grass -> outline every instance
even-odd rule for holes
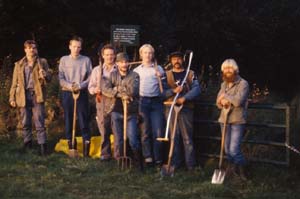
[[[260,164],[251,166],[251,181],[244,183],[236,179],[228,180],[222,185],[212,185],[210,182],[214,168],[212,164],[207,164],[203,170],[199,169],[192,173],[189,173],[184,170],[178,170],[173,178],[162,178],[156,169],[147,169],[143,174],[136,170],[126,171],[121,171],[116,167],[116,163],[113,161],[103,163],[98,160],[88,159],[70,159],[66,155],[58,153],[52,153],[46,157],[39,157],[34,150],[24,154],[19,152],[21,144],[20,140],[12,141],[0,140],[0,198],[83,198],[87,199],[92,198],[112,198],[121,199],[126,198],[134,199],[138,198],[142,199],[157,198],[180,198],[184,199],[191,198],[203,199],[240,198],[299,198],[300,190],[299,170]]]

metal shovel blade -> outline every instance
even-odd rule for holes
[[[215,169],[214,174],[213,174],[211,183],[214,184],[223,184],[225,177],[226,172],[224,170],[220,169]]]
[[[79,156],[78,151],[75,149],[69,149],[69,155],[68,153],[69,157],[74,158],[78,158]]]
[[[124,170],[131,169],[132,163],[131,158],[129,157],[120,157],[118,160],[118,165],[121,170]]]
[[[173,166],[167,165],[163,165],[160,172],[161,176],[168,176],[173,177],[174,175],[175,168]]]

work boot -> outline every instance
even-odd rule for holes
[[[237,166],[236,165],[230,162],[228,162],[226,168],[226,175],[227,177],[231,177],[237,175],[237,171],[236,173],[237,170],[236,168]]]
[[[33,148],[33,144],[31,139],[30,141],[24,142],[23,146],[20,150],[21,153],[26,153],[27,151],[32,149]]]
[[[238,171],[240,179],[244,181],[247,181],[248,179],[247,175],[245,171],[245,166],[239,165],[238,167]]]
[[[42,156],[46,156],[47,154],[47,145],[45,142],[44,144],[40,144],[40,155]]]
[[[73,149],[72,144],[72,140],[68,140],[68,145],[69,149]],[[77,142],[75,138],[74,149],[77,149]]]
[[[83,143],[83,157],[89,157],[90,147],[90,141],[88,140],[84,140]]]
[[[153,159],[150,157],[149,158],[145,158],[145,166],[148,168],[154,167]]]
[[[143,171],[144,168],[143,163],[143,158],[141,150],[133,150],[133,155],[134,159],[133,163],[134,161],[134,166],[138,168],[140,170],[138,171]]]

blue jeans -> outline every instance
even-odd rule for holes
[[[235,164],[242,165],[244,165],[246,162],[241,150],[241,144],[243,137],[244,130],[245,128],[245,124],[227,124],[226,128],[225,143],[225,154],[226,154],[229,161]],[[222,123],[221,125],[221,129],[222,131],[224,126]]]
[[[177,121],[177,125],[174,138],[174,149],[172,159],[172,166],[176,167],[180,167],[179,166],[184,159],[185,163],[188,168],[192,168],[196,165],[194,148],[193,139],[193,110],[189,109],[190,108],[183,107],[179,113],[178,116]],[[174,127],[175,111],[173,110],[172,116],[170,122],[169,132],[170,137]],[[170,109],[170,107],[166,107],[165,113],[167,119]],[[183,150],[184,152],[184,158],[183,155]]]
[[[124,153],[123,152],[123,131],[124,131],[123,127],[124,115],[118,112],[112,112],[111,115],[112,124],[112,128],[114,133],[114,147],[115,153],[119,156]],[[138,134],[137,129],[137,115],[128,115],[127,122],[127,137],[129,140],[129,144],[132,150],[136,151],[140,150],[140,143]]]
[[[76,112],[82,136],[84,140],[90,140],[89,126],[89,122],[88,109],[89,111],[88,95],[87,90],[82,90],[80,93],[79,97],[77,100],[77,110]],[[72,94],[72,92],[68,91],[62,91],[62,104],[64,111],[65,126],[66,138],[69,140],[73,139],[72,138],[73,116],[74,108],[74,100]]]
[[[22,127],[22,131],[24,140],[24,144],[25,143],[32,140],[32,117],[34,118],[33,119],[37,135],[37,140],[38,144],[43,144],[46,142],[46,138],[45,119],[45,110],[44,103],[37,103],[36,101],[36,97],[33,91],[27,91],[25,92],[26,98],[26,106],[21,108],[20,109],[20,118]]]
[[[142,149],[144,158],[150,158],[154,157],[155,162],[162,162],[163,158],[162,149],[163,143],[156,140],[157,137],[164,137],[163,126],[164,119],[163,112],[163,106],[162,99],[158,97],[140,97],[139,106],[139,113],[142,118],[141,131]]]

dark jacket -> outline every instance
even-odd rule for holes
[[[115,104],[115,99],[118,98],[122,98],[122,96],[126,95],[130,97],[131,99],[128,105],[128,114],[134,114],[138,113],[138,107],[139,85],[139,76],[136,72],[130,71],[127,74],[122,80],[121,76],[118,70],[116,70],[111,73],[109,78],[105,80],[103,85],[102,88],[102,94],[107,97],[113,99],[106,102],[109,102],[105,104],[105,112],[106,114],[110,113],[113,109]]]

